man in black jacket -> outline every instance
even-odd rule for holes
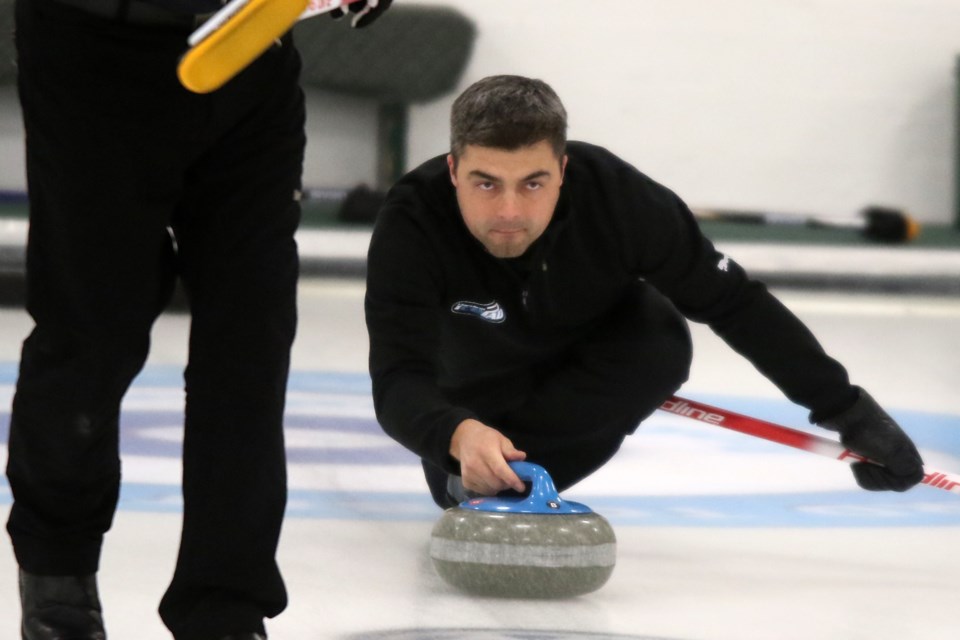
[[[525,488],[507,462],[526,458],[546,467],[561,491],[595,471],[613,456],[627,436],[687,379],[692,353],[685,318],[705,323],[777,385],[789,399],[809,409],[811,422],[840,433],[845,446],[886,465],[856,464],[854,474],[863,488],[905,490],[922,480],[922,463],[914,444],[864,390],[851,384],[844,368],[824,352],[812,334],[793,314],[702,235],[689,209],[677,196],[603,148],[566,140],[566,112],[552,88],[539,81],[515,76],[495,76],[476,82],[456,99],[451,113],[451,153],[428,161],[396,183],[381,209],[369,250],[366,307],[375,410],[386,432],[420,457],[433,498],[442,508],[454,505],[471,492],[486,495]]]
[[[169,299],[176,276],[182,278],[192,316],[186,390],[183,463],[183,528],[175,573],[159,608],[162,619],[177,640],[263,639],[264,619],[281,613],[288,599],[275,557],[287,495],[282,419],[290,349],[295,333],[298,260],[294,235],[300,216],[298,199],[304,151],[304,98],[299,86],[300,61],[289,34],[218,91],[204,95],[191,94],[178,83],[176,70],[189,36],[221,0],[16,0],[18,89],[25,123],[30,217],[27,257],[27,308],[36,325],[24,344],[11,419],[7,473],[14,499],[7,526],[21,573],[22,637],[26,640],[103,640],[105,633],[96,580],[103,537],[111,525],[120,486],[119,417],[121,399],[147,357],[151,325]],[[351,4],[355,24],[362,27],[389,6],[389,0]]]

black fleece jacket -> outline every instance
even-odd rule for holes
[[[811,421],[818,422],[850,407],[858,396],[843,367],[825,353],[810,331],[759,282],[750,279],[737,262],[718,252],[700,231],[690,210],[675,194],[603,148],[579,142],[568,143],[568,161],[557,209],[546,231],[523,257],[524,269],[488,254],[463,223],[444,155],[431,159],[401,179],[389,193],[379,214],[369,250],[365,311],[370,340],[369,362],[376,413],[383,430],[411,451],[453,473],[459,469],[447,452],[453,431],[462,420],[476,417],[469,408],[448,402],[445,390],[462,388],[542,363],[585,336],[640,279],[659,290],[688,319],[704,323],[776,385],[792,401],[811,410]]]

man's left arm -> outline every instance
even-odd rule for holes
[[[672,300],[681,312],[692,320],[704,322],[733,349],[748,360],[792,401],[810,409],[810,421],[823,428],[838,432],[846,447],[883,465],[855,465],[854,474],[861,487],[871,490],[906,490],[922,480],[922,462],[915,446],[906,434],[866,391],[850,383],[846,369],[826,353],[808,327],[768,291],[762,283],[752,280],[733,259],[720,253],[701,232],[692,214],[683,202],[673,194],[669,194],[668,211],[658,213],[657,232],[660,249],[646,269],[647,279]]]

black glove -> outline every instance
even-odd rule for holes
[[[891,417],[882,409],[866,391],[860,389],[858,399],[851,408],[833,418],[822,421],[818,426],[840,433],[843,446],[853,452],[868,458],[884,466],[867,463],[853,463],[852,470],[859,487],[873,491],[890,490],[902,492],[919,483],[924,477],[921,458],[913,442]]]
[[[347,5],[349,12],[356,14],[351,21],[351,27],[358,28],[362,28],[367,26],[373,22],[390,7],[392,0],[365,0]],[[338,20],[345,15],[344,9],[338,8],[329,13],[334,20]]]

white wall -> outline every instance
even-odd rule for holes
[[[457,92],[428,104],[413,105],[407,159],[411,166],[447,149],[447,115],[455,94],[474,81],[492,73],[530,74],[554,85],[570,112],[570,136],[607,146],[677,192],[693,206],[741,207],[848,217],[868,203],[904,207],[925,223],[953,221],[955,59],[960,54],[960,0],[415,0],[419,4],[454,6],[478,24],[476,48]],[[305,183],[309,186],[350,186],[375,180],[375,109],[368,102],[331,95],[311,94]],[[22,141],[16,104],[7,94],[0,95],[0,188],[22,188]]]
[[[462,86],[492,73],[514,73],[542,78],[556,88],[570,113],[570,136],[608,146],[696,206],[760,208],[848,216],[871,202],[903,207],[925,222],[953,220],[954,61],[960,52],[960,0],[418,0],[425,4],[454,6],[477,22],[480,34]],[[409,153],[411,164],[445,150],[450,97],[413,109]]]

